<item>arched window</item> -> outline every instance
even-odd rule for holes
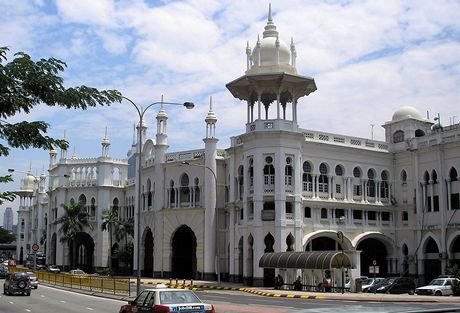
[[[355,181],[353,185],[353,195],[356,196],[362,196],[362,186],[360,181]],[[362,173],[360,168],[359,167],[355,167],[353,170],[353,176],[356,178],[361,178]]]
[[[292,186],[292,177],[293,173],[292,164],[292,159],[289,157],[286,158],[285,175],[285,185],[290,186]]]
[[[113,200],[113,204],[112,208],[116,216],[119,216],[119,211],[118,213],[119,207],[119,202],[118,198],[114,198]]]
[[[240,200],[242,200],[244,191],[244,167],[241,165],[238,169],[238,184],[239,196]]]
[[[393,135],[393,143],[397,143],[405,141],[404,140],[404,132],[401,130],[396,131]]]
[[[303,191],[310,192],[314,191],[313,190],[313,181],[311,173],[311,168],[312,168],[311,164],[307,161],[306,160],[303,164],[303,172],[304,172],[302,176],[303,186]]]
[[[380,197],[384,199],[387,199],[389,196],[389,189],[388,178],[388,174],[386,171],[382,171],[381,175],[380,192]]]
[[[421,137],[425,136],[425,132],[423,130],[419,129],[418,128],[415,132],[415,137]]]
[[[320,172],[319,180],[318,181],[318,191],[321,192],[327,193],[329,191],[328,188],[328,175],[327,177],[328,172],[328,168],[326,164],[325,163],[321,163],[319,168]]]
[[[86,198],[87,197],[83,194],[82,194],[79,196],[78,203],[85,206],[87,201]]]
[[[321,211],[321,219],[327,219],[328,217],[328,212],[326,208],[322,208]]]
[[[337,165],[335,168],[335,172],[336,176],[343,176],[343,167],[341,165]]]
[[[254,184],[254,174],[253,159],[251,158],[250,157],[249,162],[248,175],[249,181],[249,185],[251,188]]]
[[[149,209],[152,205],[152,199],[151,182],[149,178],[147,181],[147,194],[148,192],[147,199],[147,205]]]
[[[355,167],[353,170],[353,176],[356,178],[360,178],[361,176],[361,171],[359,167]]]
[[[458,174],[455,168],[453,167],[452,167],[449,172],[449,177],[451,181],[456,181],[458,180],[457,176],[458,178]]]
[[[371,197],[375,197],[376,192],[375,191],[375,182],[374,180],[375,176],[375,172],[373,169],[369,169],[367,174],[368,178],[367,185],[367,196]]]
[[[96,214],[96,204],[95,206],[96,201],[94,197],[92,197],[91,200],[90,210],[90,214],[91,218],[95,218]]]
[[[272,163],[273,163],[273,159],[271,156],[267,156],[265,159],[264,174],[264,184],[267,185],[274,185],[275,183],[275,169]]]
[[[172,179],[170,182],[170,202],[171,206],[175,204],[176,200],[175,193],[174,182]]]
[[[407,183],[407,172],[403,169],[401,172],[400,178],[403,184]]]
[[[200,198],[201,197],[200,192],[199,182],[199,178],[196,177],[194,180],[195,200],[195,206],[199,205],[201,203]]]
[[[432,173],[432,178],[433,184],[437,184],[438,182],[437,174],[436,170],[433,170]]]
[[[428,184],[430,180],[430,176],[428,172],[429,171],[425,171],[424,176],[424,181],[427,185]]]
[[[180,201],[181,205],[183,203],[188,204],[190,201],[189,182],[189,178],[187,174],[185,173],[181,175],[180,182]]]

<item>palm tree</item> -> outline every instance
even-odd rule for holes
[[[120,222],[117,210],[113,208],[109,208],[111,209],[104,210],[102,214],[102,218],[103,222],[101,225],[101,230],[104,231],[108,231],[109,233],[109,254],[108,263],[110,271],[111,273],[112,271],[112,243],[113,233],[117,226]]]
[[[116,240],[120,242],[123,238],[125,242],[123,247],[122,245],[119,250],[121,252],[129,251],[129,247],[133,244],[132,243],[128,244],[128,235],[132,237],[134,237],[134,221],[132,218],[128,220],[120,221],[117,225],[114,230],[115,232],[115,236]],[[127,253],[120,253],[120,256],[123,256],[123,260],[125,265],[125,272],[127,272],[128,264],[128,256],[133,254]]]
[[[71,198],[69,205],[61,204],[62,208],[64,209],[64,213],[61,217],[56,220],[56,224],[61,224],[59,231],[61,235],[60,242],[67,243],[69,250],[73,242],[73,252],[70,256],[70,266],[73,262],[77,253],[77,246],[75,240],[78,233],[82,232],[85,227],[93,229],[92,225],[89,220],[89,215],[84,205],[76,202]]]

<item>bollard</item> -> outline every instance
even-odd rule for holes
[[[175,284],[178,285],[178,279],[176,277],[176,281]]]
[[[172,286],[172,279],[170,277],[169,282],[169,286]]]
[[[185,279],[183,279],[183,285],[185,288]]]
[[[190,286],[193,287],[193,279],[191,279],[191,283]]]

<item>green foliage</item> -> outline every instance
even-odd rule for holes
[[[14,241],[15,240],[15,236],[9,232],[9,231],[5,229],[0,226],[0,243],[4,244],[5,243],[10,243]]]
[[[92,225],[89,221],[89,215],[86,211],[86,207],[80,203],[76,203],[72,198],[69,205],[61,204],[64,210],[64,214],[56,220],[55,224],[60,224],[59,232],[61,235],[60,242],[67,242],[69,246],[72,241],[74,240],[78,233],[83,231],[85,227],[92,229]]]
[[[69,146],[66,140],[52,138],[46,135],[50,125],[43,121],[24,121],[16,123],[9,123],[7,119],[20,113],[29,113],[36,105],[43,104],[50,106],[58,106],[68,109],[85,109],[99,105],[109,105],[114,102],[122,102],[122,94],[116,90],[101,90],[83,85],[76,87],[68,88],[64,87],[64,79],[58,75],[67,67],[65,62],[54,58],[44,59],[33,61],[29,55],[23,52],[15,53],[13,59],[9,63],[7,57],[8,47],[0,47],[0,156],[8,156],[11,148],[18,148],[22,149],[35,148],[50,150],[55,146],[64,149]],[[0,197],[0,204],[4,201],[13,201],[15,194],[11,192],[1,192]],[[5,176],[0,178],[0,183],[5,183]]]
[[[0,192],[0,204],[1,204],[5,201],[13,201],[16,195],[14,192],[7,191],[5,192]],[[6,176],[0,176],[0,183],[7,183],[13,181],[11,174]]]

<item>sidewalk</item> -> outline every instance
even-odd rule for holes
[[[405,294],[401,295],[364,293],[353,293],[347,292],[343,294],[342,293],[298,291],[290,290],[274,290],[273,288],[261,287],[250,287],[235,283],[222,282],[219,287],[216,281],[194,281],[192,286],[190,280],[185,280],[185,287],[182,280],[178,280],[176,286],[176,280],[171,280],[173,288],[190,288],[195,290],[208,289],[235,291],[247,292],[263,296],[272,297],[298,298],[307,299],[335,300],[352,301],[381,302],[432,302],[453,303],[460,304],[460,297],[448,296],[431,296],[409,295]],[[154,287],[158,282],[169,286],[170,279],[163,279],[144,278],[140,281],[145,288]],[[131,284],[136,284],[136,279],[131,279]]]

